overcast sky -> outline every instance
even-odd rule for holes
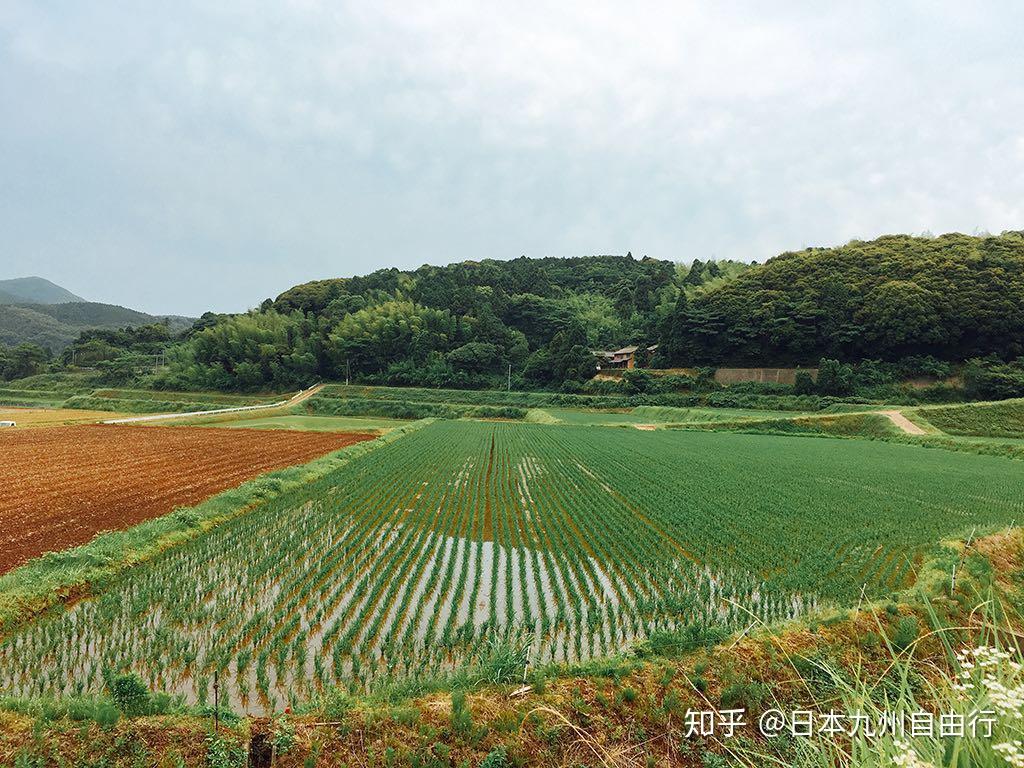
[[[243,310],[304,280],[468,259],[625,253],[685,261],[713,257],[763,260],[782,251],[898,232],[1024,229],[1024,4],[948,2],[821,3],[427,2],[117,2],[0,0],[0,278],[40,274],[87,298],[162,313]]]

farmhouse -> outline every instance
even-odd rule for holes
[[[593,353],[599,358],[601,369],[632,369],[636,367],[636,354],[641,347],[636,346],[627,346],[615,351],[597,351]],[[646,346],[645,351],[649,354],[656,350],[658,345]]]

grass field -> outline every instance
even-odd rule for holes
[[[1024,515],[1024,475],[1015,461],[871,441],[470,422],[438,422],[399,439],[325,477],[127,573],[103,595],[25,627],[0,643],[0,690],[25,695],[89,693],[101,690],[103,668],[135,670],[154,688],[183,694],[193,702],[208,702],[214,671],[234,708],[265,712],[335,685],[361,690],[391,679],[426,678],[500,657],[519,663],[576,660],[613,653],[657,629],[748,626],[752,619],[785,620],[824,604],[854,602],[861,594],[884,595],[908,585],[923,552],[944,536],[1010,522]]]
[[[128,388],[106,388],[98,385],[97,375],[93,373],[54,373],[35,376],[0,385],[0,406],[57,408],[128,413],[182,412],[248,405],[263,405],[286,400],[294,393],[280,394],[237,394],[207,391],[189,392]]]
[[[236,429],[268,429],[279,430],[324,431],[386,432],[409,423],[403,420],[376,418],[332,417],[297,415],[285,415],[262,418],[241,418],[231,421],[226,421],[220,426]]]
[[[5,387],[0,387],[0,406],[26,407],[55,408],[60,407],[70,395],[51,391],[42,391]]]

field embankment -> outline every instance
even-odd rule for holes
[[[940,430],[951,435],[985,437],[1024,438],[1024,400],[1018,399],[995,402],[924,408],[918,409],[912,413],[918,414]]]
[[[380,397],[339,397],[323,394],[310,399],[302,408],[308,414],[320,416],[360,416],[407,420],[430,418],[453,419],[468,418],[524,419],[527,413],[525,408],[509,406],[479,405],[453,402],[449,403],[411,400],[397,400]]]
[[[146,414],[177,413],[189,413],[247,407],[272,405],[287,400],[287,396],[273,395],[240,395],[209,392],[175,392],[156,390],[130,389],[98,389],[86,394],[75,395],[64,401],[64,407]]]
[[[879,438],[902,434],[902,430],[887,416],[877,413],[860,413],[804,416],[791,418],[757,419],[752,418],[731,421],[721,420],[702,423],[684,423],[670,425],[682,429],[700,429],[718,431],[729,431],[759,434],[830,436],[835,437],[858,437]]]
[[[265,416],[249,414],[249,416],[223,422],[221,426],[232,429],[283,430],[340,432],[348,431],[385,433],[406,425],[410,421],[375,417],[310,416],[298,414]]]

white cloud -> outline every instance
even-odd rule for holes
[[[304,278],[483,256],[558,255],[631,250],[665,258],[721,257],[766,258],[781,250],[897,231],[1021,228],[1024,95],[1017,82],[1024,58],[1015,36],[1024,12],[1017,4],[860,4],[838,9],[805,2],[770,8],[762,3],[480,3],[443,0],[432,3],[223,2],[152,7],[92,2],[59,12],[15,0],[0,7],[0,94],[7,118],[0,126],[0,171],[10,182],[0,200],[0,228],[12,275],[49,264],[52,279],[79,278],[79,292],[128,303],[143,295],[152,309],[240,308]],[[99,280],[76,263],[112,263],[117,280]],[[188,269],[215,276],[197,287]],[[142,258],[151,266],[140,273],[124,269]]]

